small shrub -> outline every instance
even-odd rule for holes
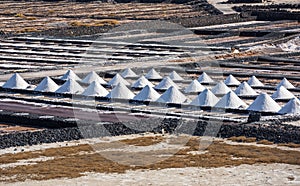
[[[28,20],[36,20],[36,17],[24,17]]]
[[[25,15],[21,13],[17,13],[16,15],[15,13],[15,17],[25,18],[26,16]]]
[[[55,13],[55,11],[51,9],[52,10],[48,10],[48,13],[51,14]]]

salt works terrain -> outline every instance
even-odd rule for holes
[[[4,0],[0,4],[0,185],[300,185],[300,2],[293,0],[174,0],[169,1],[151,0],[134,1],[126,0],[99,1],[79,0],[40,0],[22,1]]]

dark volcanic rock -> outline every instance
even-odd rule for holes
[[[289,142],[300,143],[300,127],[289,125],[281,124],[282,121],[261,123],[240,124],[232,123],[225,123],[214,121],[196,121],[171,118],[160,119],[154,118],[156,119],[148,119],[140,121],[134,121],[126,122],[91,124],[88,122],[81,121],[78,127],[71,127],[48,129],[32,132],[22,132],[0,135],[0,149],[18,146],[33,145],[45,143],[49,143],[66,141],[97,137],[109,136],[126,135],[147,132],[161,133],[163,129],[165,132],[179,134],[192,134],[198,136],[206,135],[207,136],[227,138],[234,136],[256,137],[258,141],[264,139],[277,143],[287,143]]]
[[[93,37],[92,35],[108,32],[111,29],[115,27],[113,26],[106,25],[104,26],[85,26],[73,27],[69,27],[55,28],[47,30],[40,32],[32,33],[31,35],[35,37],[43,36],[63,38],[70,37],[70,38],[78,36],[91,35],[91,36],[89,37]],[[89,38],[92,39],[94,38]]]

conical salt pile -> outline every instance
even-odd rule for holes
[[[147,79],[161,79],[163,78],[159,75],[158,71],[157,73],[153,67],[145,76]]]
[[[164,78],[159,84],[155,86],[155,89],[160,90],[167,90],[169,87],[173,86],[177,88],[178,89],[180,88],[176,85],[177,84],[173,82],[170,78],[170,76],[169,78],[168,76]]]
[[[133,98],[133,100],[144,101],[156,101],[160,96],[160,94],[155,91],[151,86],[147,85]]]
[[[291,99],[295,97],[293,94],[282,85],[283,86],[281,86],[278,88],[277,89],[273,94],[271,97],[275,100],[282,99]]]
[[[17,89],[26,89],[29,85],[18,73],[14,73],[12,77],[10,77],[2,87],[2,88]]]
[[[174,81],[180,81],[184,80],[176,71],[172,71],[169,75],[170,78]]]
[[[47,92],[54,92],[60,87],[49,77],[45,77],[38,85],[34,90],[34,91]]]
[[[234,76],[230,74],[226,79],[224,82],[226,85],[231,86],[237,86],[241,84],[240,81],[237,80]]]
[[[122,77],[125,78],[134,78],[139,76],[134,72],[133,72],[131,68],[126,68],[121,74]]]
[[[298,98],[295,98],[291,99],[285,106],[284,105],[280,111],[279,109],[279,113],[282,114],[300,114],[300,102]]]
[[[296,88],[285,78],[283,78],[281,82],[275,87],[278,88],[281,86],[283,86],[288,89],[291,89]]]
[[[188,87],[185,88],[185,93],[196,93],[201,92],[206,89],[205,88],[205,87],[198,82],[197,80],[193,80],[188,86]]]
[[[203,72],[198,78],[198,81],[201,83],[214,83],[214,80],[210,78],[207,74],[208,73]]]
[[[252,87],[261,87],[265,85],[254,76],[253,76],[246,82]]]
[[[256,96],[258,95],[256,91],[246,82],[242,82],[244,83],[241,83],[237,89],[236,88],[235,93],[239,96]]]
[[[241,108],[245,108],[247,107],[246,103],[239,98],[233,91],[231,91],[229,92],[221,98],[215,106],[217,108],[229,108],[234,109]]]
[[[116,99],[131,99],[135,96],[134,93],[132,93],[123,83],[119,83],[109,92],[110,93],[106,95],[107,98]]]
[[[185,102],[187,99],[176,87],[172,86],[162,94],[157,100],[157,102],[168,103],[175,103],[179,104]]]
[[[198,95],[190,104],[192,105],[199,106],[208,106],[213,107],[219,100],[210,90],[206,89]]]
[[[84,90],[76,81],[72,79],[68,79],[62,86],[55,91],[57,93],[64,93],[75,94],[79,94],[83,92]]]
[[[121,83],[127,86],[127,85],[131,85],[124,79],[123,78],[120,74],[117,73],[107,84],[110,86],[115,86],[119,84],[120,83]]]
[[[224,95],[228,93],[228,92],[232,90],[230,88],[226,86],[224,82],[221,81],[211,89],[212,93],[214,93],[216,95]]]
[[[259,95],[254,101],[247,109],[248,110],[254,111],[271,112],[275,112],[277,113],[281,108],[268,94],[264,93],[263,93]]]
[[[154,85],[147,79],[143,76],[141,76],[138,80],[133,83],[131,87],[134,88],[143,88],[147,85],[151,86],[149,87],[154,87]]]
[[[80,82],[87,84],[89,84],[93,82],[94,81],[98,82],[100,84],[107,84],[107,82],[103,79],[100,77],[99,77],[97,73],[93,71],[91,71],[91,72],[87,74],[87,76]]]
[[[82,95],[89,96],[99,96],[103,97],[107,95],[109,92],[100,84],[96,81],[93,81],[85,90],[82,94]]]
[[[71,79],[75,80],[76,81],[80,81],[81,80],[71,69],[69,70],[59,79],[64,80],[66,80],[64,81]]]

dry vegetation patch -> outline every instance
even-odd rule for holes
[[[274,143],[270,141],[266,140],[261,140],[256,143],[258,144],[271,145],[275,144]]]
[[[73,21],[69,23],[72,26],[77,27],[82,26],[86,27],[97,26],[103,26],[107,25],[112,26],[120,24],[121,23],[117,20],[110,19],[106,19],[104,20],[100,20],[87,22],[79,21]]]
[[[140,137],[132,139],[128,139],[122,140],[119,142],[125,143],[129,145],[142,146],[147,146],[159,143],[163,141],[165,139],[161,136],[151,136],[147,137]]]
[[[78,153],[79,152],[89,152],[93,150],[90,145],[78,145],[80,146],[75,146],[56,148],[51,148],[43,150],[28,152],[24,152],[13,154],[9,154],[1,155],[0,158],[0,164],[13,163],[14,163],[20,160],[28,159],[37,158],[41,156],[50,157],[69,156],[69,155]]]
[[[228,139],[235,142],[242,142],[247,143],[256,142],[256,138],[254,137],[239,136],[238,137],[234,136],[229,138]]]
[[[231,53],[219,55],[216,56],[216,59],[226,59],[235,58],[246,57],[260,55],[263,53],[259,51],[245,51],[247,52],[242,52],[235,54]]]
[[[280,146],[285,146],[291,148],[300,148],[300,144],[292,143],[281,143],[277,145]]]
[[[0,169],[0,179],[3,181],[23,181],[28,178],[37,180],[41,180],[57,178],[74,178],[79,177],[86,172],[111,173],[123,173],[127,170],[147,169],[151,169],[155,170],[169,168],[198,167],[204,167],[208,168],[212,167],[233,166],[237,166],[243,164],[268,163],[283,163],[296,165],[300,165],[300,152],[289,150],[282,150],[277,148],[263,147],[252,145],[232,145],[224,143],[220,141],[213,141],[211,145],[201,154],[193,154],[188,152],[197,151],[207,141],[203,141],[198,137],[171,137],[154,136],[152,137],[140,137],[129,140],[122,140],[114,142],[100,143],[96,143],[97,147],[101,147],[107,151],[110,155],[119,156],[134,160],[141,163],[145,161],[144,156],[146,154],[154,159],[161,155],[172,155],[153,164],[136,166],[132,166],[121,164],[106,158],[104,154],[100,153],[95,153],[92,147],[88,145],[82,145],[48,149],[41,151],[25,152],[14,154],[8,154],[0,156],[0,163],[3,164],[11,163],[20,160],[42,157],[55,157],[52,159],[38,162],[35,164],[24,165]],[[126,151],[122,152],[113,150],[121,144],[132,146],[142,146],[146,147],[161,142],[173,144],[181,144],[186,141],[185,148],[176,151],[164,148],[162,149],[149,149],[142,152],[130,152]]]

